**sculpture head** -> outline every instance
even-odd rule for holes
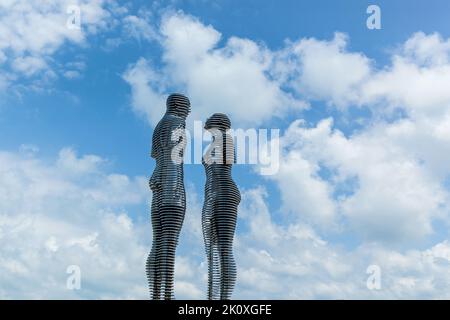
[[[204,157],[207,164],[208,163],[213,162],[223,164],[232,164],[235,162],[234,153],[233,137],[226,131],[231,129],[231,122],[227,115],[220,113],[215,113],[207,119],[205,124],[204,129],[208,130],[212,135],[212,142],[209,148],[207,153]]]
[[[166,101],[167,113],[176,115],[181,117],[186,118],[190,112],[190,102],[188,98],[182,94],[174,93],[169,96]]]
[[[231,128],[231,122],[227,115],[226,115],[222,113],[214,113],[212,116],[207,119],[205,124],[204,129],[208,130],[211,129],[219,129],[219,130],[224,132],[229,129]]]

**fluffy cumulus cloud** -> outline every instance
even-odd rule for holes
[[[238,279],[235,297],[240,298],[276,299],[282,297],[288,299],[356,299],[441,298],[449,298],[450,274],[449,269],[450,263],[449,255],[450,245],[449,240],[440,242],[424,250],[413,249],[401,251],[373,243],[364,243],[353,249],[346,249],[323,239],[310,224],[303,222],[277,223],[267,204],[268,192],[262,187],[244,191],[239,222],[241,229],[237,236],[235,250],[238,263]],[[375,266],[380,272],[380,288],[372,291],[367,284],[370,274],[370,266]]]
[[[152,68],[153,62],[142,58],[130,66],[123,76],[132,88],[132,106],[147,116],[151,124],[155,123],[155,115],[162,113],[161,98],[171,90],[179,90],[188,94],[195,105],[193,117],[202,119],[214,111],[226,111],[238,124],[257,124],[274,117],[283,117],[291,110],[303,110],[316,101],[322,101],[341,110],[354,106],[369,107],[374,113],[391,112],[400,108],[412,115],[435,112],[437,116],[442,116],[443,106],[447,106],[450,99],[446,85],[449,81],[449,41],[436,34],[428,35],[420,32],[413,35],[392,54],[391,64],[378,69],[370,58],[361,53],[349,51],[349,37],[342,33],[337,32],[331,40],[320,40],[312,38],[286,42],[285,47],[279,50],[271,50],[263,44],[247,39],[231,37],[219,46],[222,39],[220,32],[212,26],[204,24],[194,17],[179,12],[164,15],[157,31],[147,25],[139,30],[162,46],[162,68]]]
[[[347,136],[334,126],[332,119],[324,119],[312,127],[307,127],[303,121],[299,120],[292,123],[280,141],[284,151],[278,174],[272,177],[278,184],[285,206],[303,216],[313,214],[315,218],[336,216],[347,220],[359,234],[370,240],[393,242],[407,242],[422,239],[433,233],[433,222],[449,223],[449,193],[446,184],[450,171],[448,166],[450,146],[447,133],[450,105],[447,87],[448,81],[449,55],[448,42],[435,34],[429,35],[417,33],[398,49],[392,59],[392,64],[379,71],[371,70],[371,77],[360,77],[351,90],[344,90],[334,98],[326,94],[323,99],[338,106],[343,101],[355,101],[369,108],[378,116],[361,130]],[[350,59],[366,63],[369,69],[369,62],[359,54],[342,53],[337,50],[334,38],[331,42],[301,41],[299,47],[304,47],[308,42],[338,59],[344,54]],[[334,75],[331,68],[327,68],[332,74],[327,77],[319,71],[314,72],[321,83],[311,82],[321,91],[320,87],[332,77],[343,73],[338,71]],[[286,186],[293,186],[302,191],[303,199],[300,204],[294,191]],[[391,119],[393,109],[401,110],[402,116]]]
[[[440,117],[447,114],[450,103],[450,96],[446,85],[450,79],[450,64],[448,60],[450,53],[448,42],[442,39],[437,34],[427,35],[419,32],[410,38],[404,45],[401,51],[393,56],[391,66],[374,74],[372,79],[363,84],[362,102],[372,104],[380,101],[386,103],[389,108],[402,108],[412,117]],[[430,50],[424,51],[428,46]]]
[[[360,84],[368,78],[371,74],[371,61],[363,53],[351,52],[347,49],[349,39],[344,33],[336,33],[333,39],[329,41],[318,40],[314,38],[302,39],[295,42],[290,42],[282,51],[278,53],[277,66],[277,70],[286,80],[286,85],[290,87],[299,94],[313,100],[322,100],[332,105],[343,108],[358,101],[360,92]]]
[[[449,40],[443,38],[438,34],[426,34],[419,32],[414,34],[396,49],[391,55],[391,63],[380,68],[375,68],[374,62],[362,53],[352,52],[348,49],[349,39],[343,34],[337,32],[332,40],[304,39],[291,43],[281,52],[277,70],[287,79],[287,83],[293,90],[309,99],[326,101],[330,105],[340,108],[347,108],[354,105],[368,107],[374,112],[391,112],[397,109],[402,109],[411,117],[439,117],[447,115],[450,102],[450,95],[446,85],[449,81],[450,71],[449,59],[450,55]]]
[[[285,204],[297,209],[298,214],[303,215],[309,211],[295,204],[299,202],[313,203],[317,208],[316,219],[319,215],[329,202],[330,211],[337,215],[343,215],[353,227],[355,231],[372,240],[392,242],[404,242],[417,240],[431,234],[434,219],[448,220],[448,193],[443,184],[445,176],[433,175],[434,163],[429,163],[411,153],[406,143],[396,137],[411,123],[402,121],[391,124],[379,124],[367,130],[349,137],[333,127],[331,119],[321,121],[316,127],[307,128],[302,121],[293,122],[282,139],[285,152],[281,167],[296,157],[296,169],[285,175],[283,169],[273,178],[278,182]],[[303,200],[294,195],[290,197],[288,184],[300,180],[314,179],[304,189],[313,186],[321,186],[322,192],[301,192]],[[319,171],[324,168],[330,173],[325,181],[319,175]]]
[[[114,16],[124,10],[109,0],[47,1],[42,2],[19,0],[7,0],[0,3],[0,72],[7,75],[8,84],[12,84],[19,80],[24,81],[35,78],[39,79],[56,78],[58,71],[58,64],[54,60],[54,55],[66,44],[72,44],[82,46],[86,45],[86,39],[91,35],[107,29],[115,23]],[[73,71],[64,69],[60,72],[68,78],[74,78]]]
[[[281,191],[281,196],[283,204],[283,211],[295,214],[296,218],[316,223],[317,225],[330,226],[335,223],[335,205],[332,199],[332,191],[328,184],[319,175],[320,165],[304,158],[299,150],[293,150],[283,155],[278,172],[274,175],[270,176],[271,180],[275,181]],[[299,200],[299,194],[303,195]]]
[[[131,86],[132,92],[131,98],[132,98],[131,104],[134,112],[145,117],[151,124],[155,125],[159,120],[165,111],[165,105],[164,94],[162,90],[161,75],[159,74],[151,67],[150,62],[143,58],[141,58],[134,64],[130,65],[126,72],[123,75],[123,79]]]
[[[224,45],[219,45],[222,34],[211,26],[205,25],[194,17],[180,13],[163,16],[159,31],[159,41],[163,49],[162,59],[164,64],[163,70],[152,70],[150,61],[141,58],[137,63],[130,66],[123,78],[132,86],[132,101],[134,108],[150,116],[150,121],[153,125],[158,120],[153,117],[165,108],[160,104],[160,97],[170,88],[175,88],[189,95],[193,108],[192,119],[203,120],[214,112],[227,112],[238,124],[255,124],[271,118],[275,115],[281,116],[292,109],[299,110],[308,107],[305,103],[282,89],[282,83],[278,76],[274,66],[275,54],[263,45],[252,40],[235,37],[227,38]],[[155,81],[153,75],[159,73],[160,81]]]
[[[63,149],[55,162],[51,163],[40,160],[35,153],[35,149],[29,152],[0,152],[0,237],[3,245],[0,251],[0,297],[8,298],[145,298],[147,294],[144,271],[145,257],[148,251],[147,240],[141,226],[126,209],[147,201],[146,179],[142,177],[130,178],[124,175],[105,172],[101,164],[104,160],[95,155],[78,156],[72,149]],[[80,266],[81,272],[81,290],[68,290],[65,284],[69,275],[65,272],[70,265]]]
[[[449,61],[450,51],[448,39],[444,39],[438,34],[426,34],[419,32],[414,34],[396,49],[392,54],[390,64],[377,69],[370,58],[359,52],[352,52],[348,49],[349,45],[349,38],[341,33],[336,33],[332,40],[319,40],[314,38],[304,39],[289,43],[283,50],[278,53],[277,70],[281,77],[286,79],[286,85],[305,98],[325,102],[340,109],[356,105],[370,108],[375,112],[386,112],[401,108],[411,116],[429,116],[436,115],[440,116],[448,111],[450,97],[446,85],[449,81]]]

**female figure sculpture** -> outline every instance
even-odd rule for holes
[[[190,110],[190,103],[188,98],[180,94],[173,94],[168,97],[166,105],[167,109],[165,114],[156,127],[153,134],[151,157],[156,160],[156,166],[149,183],[153,195],[151,209],[151,218],[153,233],[153,239],[152,248],[146,263],[146,270],[151,298],[156,299],[164,298],[168,300],[173,298],[175,254],[179,236],[183,222],[186,208],[183,165],[184,137],[181,133],[185,128],[185,122]]]
[[[237,209],[240,202],[240,193],[232,178],[231,171],[234,160],[234,147],[232,137],[226,132],[231,126],[229,118],[224,114],[216,113],[206,120],[205,128],[213,135],[213,141],[203,159],[203,163],[206,172],[205,199],[202,214],[202,226],[208,265],[208,286],[207,299],[230,299],[236,280],[236,267],[233,255],[233,241],[237,218]]]

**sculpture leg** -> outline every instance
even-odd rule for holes
[[[222,202],[216,206],[215,214],[214,214],[218,245],[218,249],[220,258],[220,270],[221,274],[220,281],[220,300],[226,300],[230,299],[236,280],[236,266],[233,254],[233,242],[236,225],[237,213],[237,206],[233,206],[228,202]]]
[[[209,300],[218,299],[219,295],[219,279],[220,275],[219,270],[219,260],[217,244],[217,237],[215,231],[213,227],[212,206],[212,200],[206,200],[202,212],[202,227],[204,239],[206,258],[207,256],[208,270],[208,282],[207,299]]]
[[[160,192],[154,192],[153,197],[151,209],[151,219],[153,235],[152,248],[150,253],[147,259],[146,266],[146,270],[150,293],[151,299],[156,300],[160,299],[161,291],[161,274],[160,270],[161,258],[161,238],[162,226],[161,222],[160,213],[158,209],[158,204]]]
[[[202,228],[206,255],[208,267],[207,299],[210,300],[212,299],[212,261],[211,240],[212,242],[211,235],[211,209],[209,204],[206,199],[202,212]]]
[[[174,298],[173,292],[174,278],[175,257],[178,240],[184,218],[185,210],[183,207],[177,206],[164,206],[160,208],[160,213],[162,228],[162,258],[161,265],[164,288],[164,299],[169,300]]]
[[[215,225],[215,218],[212,213],[211,224],[211,262],[212,284],[212,300],[216,300],[220,299],[220,281],[221,273],[220,268],[221,268],[217,233],[214,227]]]

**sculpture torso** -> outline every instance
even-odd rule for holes
[[[222,143],[220,146],[219,150],[209,150],[202,160],[206,175],[206,181],[207,195],[214,194],[218,194],[230,196],[239,203],[240,199],[239,191],[232,177],[232,166],[235,161],[233,140],[230,135],[224,132],[222,138]]]
[[[175,163],[172,158],[172,153],[175,146],[181,142],[172,140],[172,134],[176,129],[185,129],[185,119],[176,115],[166,113],[155,128],[152,139],[152,150],[151,155],[156,161],[155,169],[150,180],[150,188],[154,191],[161,191],[163,204],[168,205],[185,206],[185,191],[183,181],[184,172],[182,163]],[[182,158],[182,149],[179,154]]]
[[[218,195],[225,195],[233,197],[235,201],[240,202],[240,198],[239,191],[232,177],[232,164],[208,164],[203,160],[203,165],[205,169],[206,177],[205,190],[207,197],[214,197]]]

